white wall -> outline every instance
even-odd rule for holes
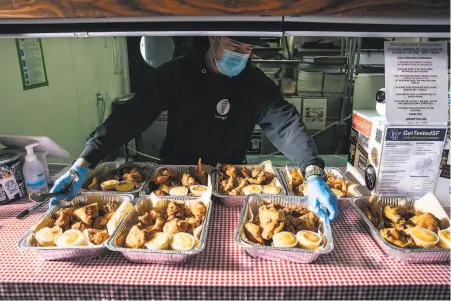
[[[108,95],[106,118],[109,113],[111,100],[128,92],[128,72],[126,54],[126,44],[124,38],[96,38],[87,39],[42,39],[43,52],[49,82],[49,86],[23,91],[18,58],[14,39],[0,39],[0,133],[11,135],[38,135],[49,136],[64,148],[75,158],[80,154],[84,147],[85,140],[89,134],[99,124],[96,103],[95,91],[101,92],[104,96]],[[117,44],[117,53],[123,64],[123,72],[119,74],[115,73],[113,60],[113,43]]]

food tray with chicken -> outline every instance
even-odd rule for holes
[[[145,184],[140,196],[152,194],[159,196],[183,196],[190,199],[194,199],[199,197],[205,193],[212,190],[212,180],[211,175],[214,167],[202,164],[200,159],[198,165],[161,165],[156,168]]]
[[[100,193],[117,194],[131,194],[137,197],[143,188],[146,182],[154,170],[157,166],[157,164],[149,162],[128,162],[124,163],[118,162],[106,162],[98,165],[94,170],[90,171],[80,191],[83,194],[96,194]]]
[[[234,241],[245,248],[246,252],[255,258],[276,261],[288,261],[296,263],[312,263],[321,255],[329,253],[333,250],[333,239],[329,219],[324,215],[317,215],[312,212],[307,198],[301,198],[293,196],[278,196],[250,195],[243,208]]]
[[[362,223],[372,237],[387,255],[397,260],[412,263],[450,262],[450,238],[449,219],[441,206],[435,214],[428,212],[428,208],[437,206],[422,201],[417,198],[397,197],[360,197],[352,199],[352,204],[360,216]]]
[[[61,201],[60,204],[49,209],[43,216],[38,223],[33,226],[19,243],[19,247],[23,250],[37,252],[44,260],[67,260],[82,259],[100,256],[107,249],[106,243],[116,228],[119,222],[133,207],[132,203],[134,196],[126,194],[119,195],[115,194],[99,194],[95,195],[80,195],[76,197],[71,201]]]
[[[335,195],[340,199],[345,198],[349,198],[362,195],[359,190],[360,185],[351,183],[347,177],[337,168],[329,167],[324,168],[328,178],[327,184]],[[283,180],[289,195],[304,196],[308,196],[308,189],[307,191],[305,180],[299,168],[293,167],[287,167],[283,168],[279,168],[279,171]]]
[[[130,213],[119,226],[108,244],[110,250],[119,252],[130,261],[140,263],[175,264],[180,264],[188,261],[201,252],[205,247],[212,208],[211,195],[206,196],[196,199],[188,199],[184,197],[159,197],[153,195],[139,197],[135,203],[136,212]]]
[[[247,195],[253,194],[272,195],[286,195],[286,191],[279,174],[268,161],[266,161],[259,165],[244,165],[218,164],[216,168],[214,195],[227,207],[241,206],[245,203]]]

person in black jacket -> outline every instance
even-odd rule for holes
[[[152,72],[143,91],[137,91],[135,97],[123,108],[111,114],[103,124],[99,126],[72,168],[79,176],[80,180],[73,185],[69,198],[74,197],[78,191],[89,167],[94,167],[112,150],[127,142],[150,126],[163,110],[168,112],[167,133],[160,152],[163,163],[188,165],[197,163],[198,158],[202,158],[203,163],[215,166],[218,163],[240,164],[243,160],[255,125],[259,125],[266,136],[283,154],[298,165],[306,178],[310,198],[319,211],[320,205],[327,210],[331,219],[335,218],[338,213],[336,198],[324,181],[324,162],[318,155],[313,141],[302,122],[294,106],[285,101],[276,85],[262,71],[251,64],[249,58],[255,45],[265,47],[269,45],[258,38],[250,37],[201,37],[195,39],[187,55],[175,59],[161,66]],[[52,192],[60,191],[71,181],[69,172],[56,182]],[[60,199],[53,198],[50,205],[56,204]]]

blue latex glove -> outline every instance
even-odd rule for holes
[[[314,213],[319,214],[317,213],[324,214],[324,211],[327,211],[330,220],[334,220],[338,215],[338,205],[336,196],[321,177],[309,177],[307,181],[307,185],[309,202],[313,205],[313,209]]]
[[[78,176],[78,180],[74,182],[70,191],[67,195],[63,196],[54,197],[50,199],[49,206],[50,207],[58,204],[60,200],[65,199],[71,200],[77,195],[86,177],[87,172],[88,168],[76,165],[73,165],[69,170],[56,181],[53,187],[50,192],[58,192],[68,187],[71,183],[71,178],[70,169],[76,172]]]

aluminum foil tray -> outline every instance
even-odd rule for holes
[[[44,260],[73,260],[90,258],[102,255],[107,249],[106,244],[108,240],[104,243],[96,246],[60,247],[37,247],[30,244],[35,228],[39,226],[47,220],[52,218],[56,212],[65,207],[80,206],[87,204],[98,202],[104,202],[111,201],[121,203],[126,200],[133,201],[134,197],[133,195],[124,194],[120,195],[116,194],[98,194],[96,195],[80,195],[76,197],[71,201],[62,201],[58,206],[54,206],[45,212],[39,222],[32,227],[26,234],[23,239],[19,241],[19,246],[22,250],[29,251],[33,251],[39,254]]]
[[[151,194],[156,189],[156,185],[151,180],[158,174],[159,170],[166,168],[174,171],[179,172],[189,173],[189,168],[191,167],[197,169],[197,165],[161,165],[154,169],[152,173],[144,184],[144,187],[139,196],[143,196]],[[208,182],[207,186],[211,188],[213,187],[212,175],[214,168],[208,165],[203,165],[207,171],[208,177]],[[186,196],[185,199],[198,199],[198,197]]]
[[[288,192],[288,195],[295,195],[293,191],[289,188],[287,174],[286,168],[278,168],[278,171],[280,174],[284,184],[287,192]],[[326,167],[325,170],[326,173],[332,173],[336,176],[344,179],[349,182],[350,181],[348,177],[343,173],[341,169],[332,167]],[[361,195],[360,191],[356,190],[355,189],[356,195],[357,196],[361,196]],[[288,167],[289,172],[290,171],[297,167]],[[347,198],[342,198],[345,199],[349,199],[352,197],[345,197]]]
[[[119,252],[131,262],[142,263],[151,263],[172,265],[185,263],[204,250],[206,243],[212,208],[212,204],[211,200],[206,201],[207,209],[203,224],[202,232],[199,240],[199,244],[194,248],[188,251],[161,250],[135,249],[127,248],[123,246],[127,235],[132,227],[137,223],[138,213],[131,213],[122,221],[109,241],[107,245],[108,248],[113,251]],[[150,210],[150,207],[143,202],[149,201],[149,196],[143,196],[136,199],[135,207],[140,211],[139,207],[142,206]],[[178,197],[169,196],[165,197],[158,197],[159,200],[171,200],[185,202],[193,201],[193,199],[189,199],[185,197]]]
[[[286,207],[293,207],[300,204],[308,208],[310,207],[307,198],[303,198],[292,196],[277,196],[255,195],[250,195],[242,210],[237,231],[235,235],[235,240],[239,245],[243,246],[248,254],[255,258],[274,261],[287,261],[297,263],[312,263],[321,255],[329,253],[333,250],[333,241],[330,223],[328,218],[325,216],[320,216],[320,231],[326,241],[325,247],[317,250],[307,250],[299,248],[285,248],[266,246],[261,246],[250,244],[243,239],[244,233],[244,226],[251,218],[251,210],[257,214],[258,208],[262,205],[269,203],[273,203],[280,204]]]
[[[138,196],[145,186],[146,181],[147,182],[155,168],[157,167],[157,164],[149,162],[133,162],[135,166],[139,167],[142,173],[143,182],[139,188],[133,190],[128,192],[110,191],[90,191],[86,189],[89,184],[94,176],[98,175],[98,173],[108,170],[116,169],[120,167],[125,162],[104,162],[97,167],[93,171],[89,173],[85,181],[82,186],[80,193],[89,195],[92,194],[130,194],[136,197]]]
[[[379,231],[374,226],[362,211],[362,208],[368,204],[370,197],[358,197],[353,199],[352,200],[352,205],[358,213],[360,217],[360,221],[380,247],[387,255],[399,261],[403,261],[409,263],[425,263],[450,262],[450,250],[437,248],[432,249],[410,248],[400,248],[391,244],[382,238]],[[416,199],[403,197],[380,197],[378,202],[384,205],[403,206],[412,207]]]
[[[223,177],[223,175],[219,170],[220,165],[219,164],[215,171],[215,186],[213,191],[214,197],[215,195],[224,206],[231,207],[242,206],[246,201],[247,196],[243,195],[244,196],[231,196],[220,192],[219,187],[221,181]],[[286,195],[286,189],[281,176],[278,171],[278,168],[274,168],[274,173],[277,180],[276,185],[277,186],[281,187],[281,191],[277,196]],[[251,168],[261,166],[257,164],[255,165],[234,165],[237,167],[246,167]],[[261,195],[266,195],[265,193]]]

